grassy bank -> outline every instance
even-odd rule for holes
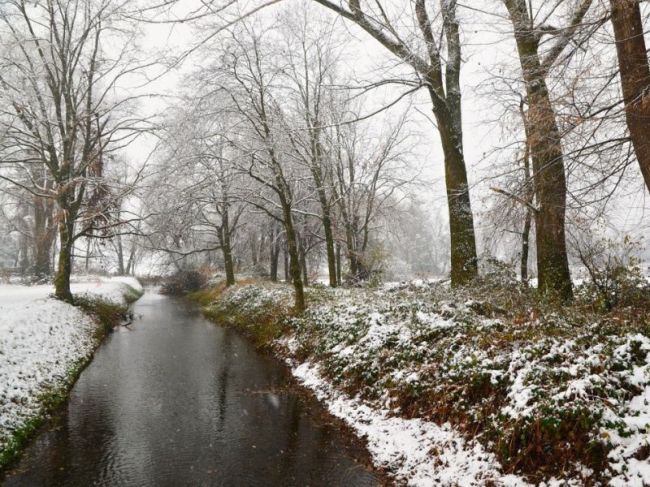
[[[288,287],[266,284],[247,285],[201,292],[194,296],[203,303],[206,315],[217,322],[237,327],[259,344],[297,363],[313,363],[336,389],[373,407],[386,409],[397,417],[426,419],[439,424],[451,423],[468,441],[476,442],[498,459],[504,474],[517,473],[534,482],[561,480],[578,485],[609,483],[613,485],[646,485],[650,477],[650,310],[644,303],[603,312],[579,293],[575,304],[566,308],[538,300],[530,290],[513,285],[499,289],[491,285],[453,292],[445,284],[414,283],[376,289],[313,289],[309,291],[310,309],[301,317],[291,315],[291,292]]]
[[[8,438],[3,439],[4,446],[0,452],[0,474],[16,461],[24,447],[51,415],[65,404],[71,389],[81,373],[92,360],[95,351],[110,331],[129,317],[129,305],[137,300],[142,296],[143,292],[123,283],[123,294],[124,304],[120,304],[87,294],[77,296],[75,306],[91,317],[95,326],[90,337],[91,343],[88,352],[70,364],[65,372],[39,392],[34,402],[39,406],[20,427],[14,430]]]

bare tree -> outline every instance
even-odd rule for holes
[[[439,14],[441,18],[441,32],[437,32],[424,0],[412,0],[401,6],[391,19],[390,13],[395,9],[388,2],[374,1],[362,2],[358,0],[340,3],[333,0],[313,0],[356,24],[403,62],[413,69],[418,79],[416,86],[424,86],[428,90],[444,154],[447,201],[449,213],[451,256],[451,277],[453,285],[466,284],[476,276],[478,271],[474,228],[467,174],[463,150],[463,141],[460,76],[462,62],[460,28],[457,16],[458,1],[454,0],[442,0],[439,4]],[[412,21],[411,32],[399,32],[406,19]],[[423,48],[425,55],[420,55]]]
[[[221,251],[227,286],[235,284],[235,270],[233,254],[233,243],[244,208],[243,204],[235,199],[241,179],[231,158],[238,156],[224,135],[227,129],[227,118],[212,109],[210,105],[193,105],[194,99],[185,99],[180,107],[175,109],[167,124],[167,129],[159,149],[160,161],[156,168],[157,173],[151,182],[151,189],[147,197],[149,206],[159,215],[150,221],[151,233],[150,238],[151,248],[168,253],[175,262],[188,261],[188,256]],[[180,213],[181,219],[173,218]]]
[[[336,83],[337,63],[332,28],[309,20],[309,10],[303,7],[298,14],[298,18],[285,17],[287,34],[283,37],[287,40],[286,49],[289,65],[288,73],[292,88],[291,95],[304,128],[296,131],[290,129],[287,133],[297,159],[309,169],[314,185],[325,242],[330,287],[337,287],[335,245],[333,221],[334,202],[329,184],[331,171],[331,162],[324,144],[326,126],[332,122],[328,109],[332,107],[331,102],[333,87]]]
[[[337,206],[338,225],[347,253],[351,281],[367,280],[371,270],[366,255],[373,227],[385,206],[390,201],[396,190],[408,182],[403,166],[403,147],[406,137],[404,133],[406,120],[402,117],[396,125],[389,125],[379,137],[372,137],[361,124],[345,124],[335,126],[329,145],[333,154],[334,169],[331,173],[332,180],[331,185]]]
[[[237,118],[236,129],[230,135],[230,142],[244,155],[236,162],[239,169],[259,185],[244,196],[248,202],[283,224],[289,258],[290,277],[294,286],[295,308],[300,313],[305,309],[304,283],[300,263],[300,244],[294,214],[299,205],[298,186],[305,181],[304,177],[297,176],[286,149],[290,146],[286,132],[285,114],[281,104],[276,97],[278,87],[277,80],[282,74],[282,68],[274,65],[272,57],[262,46],[261,34],[252,32],[247,25],[243,25],[233,36],[223,60],[228,69],[220,71],[221,76],[216,87],[211,88],[226,95],[229,99],[229,109],[232,117]]]
[[[71,302],[70,278],[74,242],[77,238],[106,230],[114,225],[109,216],[114,208],[110,188],[103,180],[104,166],[108,161],[109,146],[124,144],[136,129],[137,121],[128,117],[117,120],[110,118],[126,100],[114,101],[114,91],[120,78],[133,71],[133,66],[124,65],[129,59],[129,44],[125,41],[115,56],[109,56],[105,40],[114,40],[120,31],[119,16],[123,4],[112,0],[50,0],[34,4],[21,0],[9,0],[3,6],[0,18],[7,34],[3,41],[9,48],[2,60],[4,70],[0,76],[3,92],[4,111],[2,120],[7,122],[4,150],[16,146],[24,149],[2,160],[5,164],[42,166],[47,175],[45,179],[34,179],[27,185],[12,181],[35,196],[56,202],[59,245],[59,253],[55,282],[55,296]]]

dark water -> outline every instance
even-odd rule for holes
[[[4,480],[5,486],[89,486],[93,485],[138,486],[291,486],[362,486],[379,484],[372,474],[354,460],[362,453],[344,440],[341,434],[312,402],[291,391],[287,370],[277,362],[256,352],[250,344],[231,330],[219,327],[204,320],[193,305],[149,292],[135,305],[135,314],[143,315],[129,328],[121,328],[109,337],[73,388],[69,403],[59,417],[31,443],[16,467]]]

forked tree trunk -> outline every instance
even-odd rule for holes
[[[644,32],[639,4],[639,0],[610,0],[612,11],[611,21],[614,29],[621,82],[625,106],[626,120],[635,153],[648,191],[650,191],[650,70],[644,36]]]
[[[473,218],[463,150],[460,73],[462,60],[459,23],[456,15],[457,1],[439,1],[439,13],[442,20],[444,41],[434,32],[428,13],[426,0],[416,0],[410,3],[420,29],[421,39],[425,41],[427,58],[420,58],[422,52],[413,49],[411,39],[407,42],[403,41],[390,25],[385,24],[383,20],[377,21],[374,10],[371,15],[358,0],[341,3],[329,0],[313,0],[357,24],[396,56],[413,67],[427,81],[444,153],[445,176],[450,225],[451,261],[451,281],[453,286],[460,286],[470,283],[478,274],[478,268]],[[383,2],[378,0],[370,3],[384,16],[390,9],[384,7]],[[446,58],[443,62],[439,46],[446,43]],[[347,5],[347,9],[340,5]]]
[[[533,165],[533,177],[537,206],[535,217],[538,281],[538,288],[541,293],[555,295],[564,300],[570,300],[573,296],[566,248],[565,229],[566,196],[567,190],[561,139],[538,51],[539,43],[537,32],[532,29],[527,10],[525,0],[505,0],[514,30],[514,34],[525,84],[529,109],[527,124],[531,156]]]
[[[440,13],[443,20],[443,30],[447,46],[447,57],[443,82],[440,54],[437,48],[424,0],[416,0],[415,11],[421,31],[427,43],[430,61],[430,67],[427,74],[430,95],[444,154],[445,178],[450,230],[451,282],[452,286],[460,286],[468,284],[478,276],[478,266],[475,235],[469,187],[463,149],[463,140],[460,75],[461,65],[461,49],[460,28],[456,13],[457,1],[440,1]]]

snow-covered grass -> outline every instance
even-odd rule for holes
[[[73,293],[84,303],[84,307],[77,307],[51,298],[52,288],[48,285],[27,286],[15,285],[0,285],[0,467],[13,455],[24,439],[42,420],[43,415],[54,403],[63,399],[68,388],[78,372],[91,356],[103,333],[103,325],[84,310],[97,314],[106,309],[122,309],[142,293],[142,288],[136,279],[126,278],[85,277],[75,279],[72,288]]]
[[[614,485],[650,485],[650,309],[628,307],[605,314],[595,311],[580,293],[575,305],[564,307],[540,300],[521,286],[477,288],[454,292],[444,283],[419,282],[388,286],[382,289],[311,289],[308,295],[310,307],[302,317],[291,316],[291,289],[275,285],[246,285],[227,290],[206,310],[214,319],[238,326],[256,336],[266,327],[265,342],[290,362],[296,376],[327,403],[332,413],[347,420],[367,441],[376,463],[411,485],[453,485],[546,483],[550,485],[582,485],[586,483],[608,483]]]

